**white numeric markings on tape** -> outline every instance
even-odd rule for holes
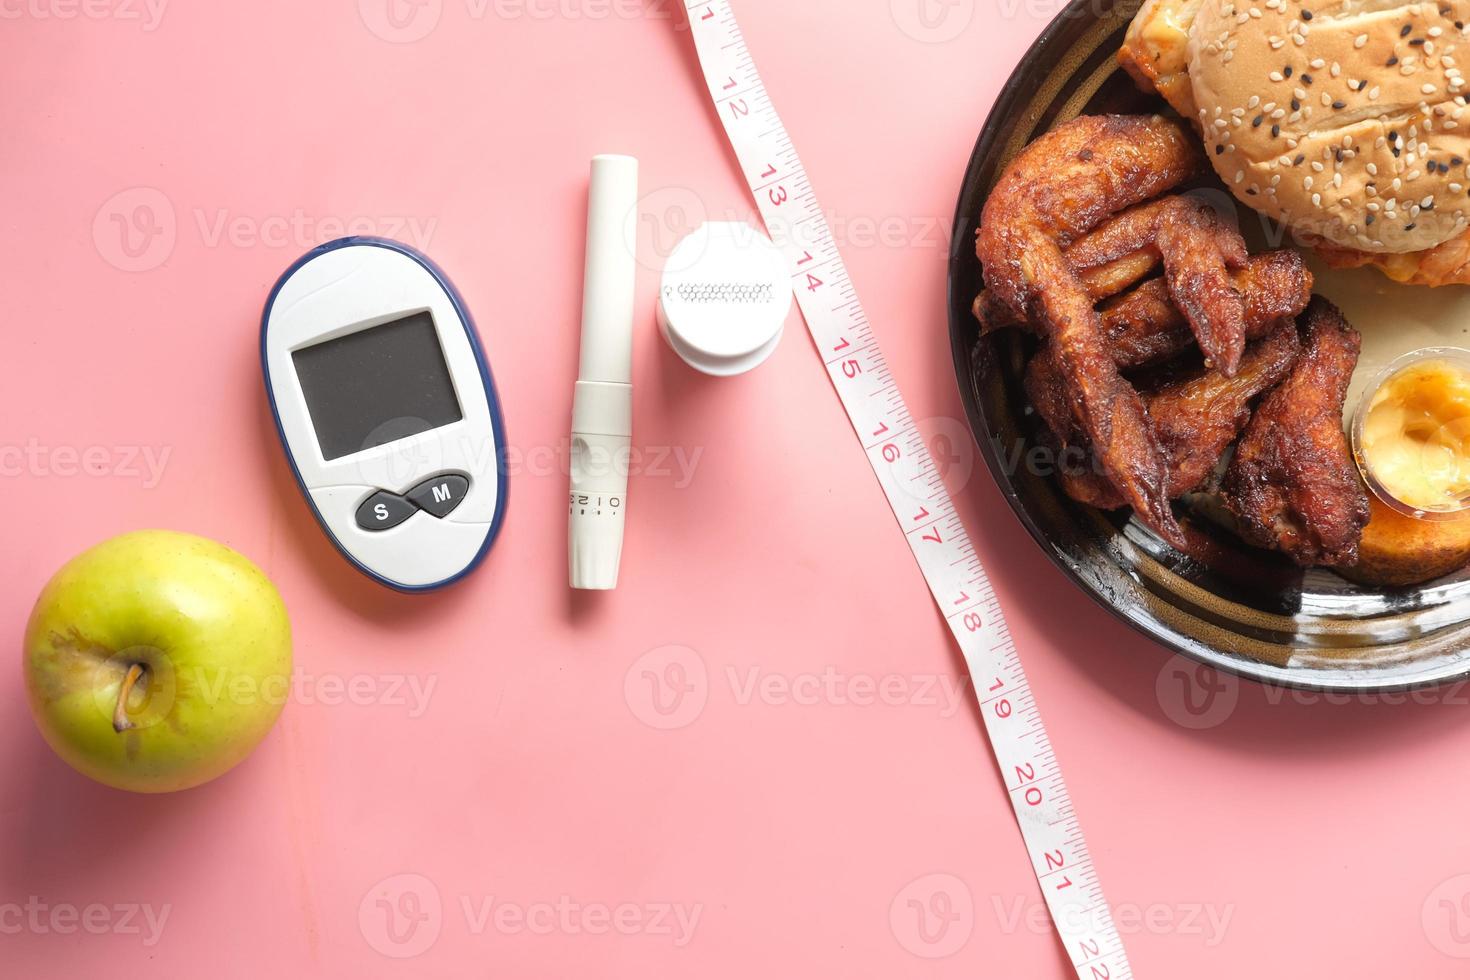
[[[1128,980],[1132,974],[1054,753],[993,590],[867,320],[802,164],[761,80],[727,0],[686,0],[691,30],[710,94],[771,236],[788,256],[799,306],[830,377],[924,575],[966,658],[988,733],[1048,907],[1079,976],[1088,980]]]

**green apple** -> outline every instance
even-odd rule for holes
[[[263,572],[244,556],[212,540],[176,532],[152,530],[125,534],[90,549],[66,564],[45,586],[29,618],[23,652],[25,681],[35,721],[48,744],[74,769],[107,785],[136,792],[170,792],[196,786],[218,777],[242,761],[269,732],[289,695],[291,670],[291,628],[281,596]]]

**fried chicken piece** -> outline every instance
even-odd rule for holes
[[[1122,368],[1135,368],[1164,361],[1189,349],[1195,340],[1185,318],[1172,302],[1166,280],[1157,278],[1102,306],[1101,313],[1115,360]],[[1244,339],[1257,340],[1271,332],[1281,319],[1295,319],[1310,302],[1313,277],[1294,250],[1281,250],[1250,257],[1242,269],[1233,274],[1235,286],[1244,301]]]
[[[1342,422],[1343,401],[1359,354],[1360,339],[1335,306],[1320,298],[1315,299],[1305,315],[1304,350],[1289,378],[1262,401],[1241,440],[1223,481],[1225,504],[1236,517],[1247,540],[1259,546],[1283,550],[1302,566],[1355,564],[1363,529],[1369,518],[1369,501],[1350,454]]]
[[[1093,300],[1104,299],[1115,295],[1136,284],[1152,273],[1161,260],[1155,247],[1149,246],[1121,256],[1096,267],[1083,270],[1079,275]]]
[[[1172,543],[1185,540],[1169,505],[1166,459],[1138,393],[1121,377],[1111,357],[1101,320],[1087,291],[1061,249],[1098,226],[1110,215],[1153,198],[1200,172],[1203,161],[1191,138],[1180,126],[1161,117],[1090,116],[1078,118],[1037,139],[1015,158],[987,200],[976,245],[987,286],[1017,315],[1041,323],[1067,380],[1066,393],[1108,476],[1143,521]]]
[[[1192,348],[1196,342],[1185,318],[1173,304],[1165,278],[1156,278],[1104,303],[1099,310],[1114,360],[1124,370],[1162,362]],[[1232,277],[1245,305],[1245,339],[1256,340],[1270,332],[1280,319],[1293,319],[1304,310],[1311,297],[1313,279],[1298,253],[1289,249],[1252,256]],[[974,309],[983,335],[1006,326],[1017,326],[1008,309],[987,289],[976,298]]]
[[[1064,249],[1067,259],[1094,300],[1112,296],[1138,281],[1162,261],[1173,300],[1183,311],[1208,361],[1220,363],[1227,374],[1234,374],[1246,339],[1245,314],[1240,293],[1228,270],[1243,268],[1247,259],[1246,246],[1238,231],[1221,219],[1206,201],[1183,196],[1173,196],[1143,204],[1118,214]],[[1005,306],[983,292],[974,309],[986,331],[1008,322],[1001,314]]]
[[[1145,396],[1149,414],[1169,461],[1168,493],[1176,498],[1199,488],[1208,479],[1224,453],[1251,418],[1250,406],[1254,399],[1286,378],[1300,354],[1300,342],[1292,320],[1278,320],[1270,334],[1249,347],[1234,378],[1227,378],[1219,369],[1207,368]],[[1063,381],[1048,350],[1040,352],[1028,365],[1024,385],[1032,403],[1062,444],[1085,449],[1084,437],[1065,413],[1066,403],[1056,396]],[[1124,506],[1124,499],[1096,469],[1070,467],[1063,470],[1062,484],[1069,496],[1104,510]]]
[[[1138,206],[1120,214],[1074,243],[1065,254],[1075,268],[1098,270],[1133,255],[1153,256],[1163,261],[1170,294],[1192,328],[1208,363],[1219,364],[1227,376],[1235,374],[1245,343],[1244,304],[1227,269],[1241,269],[1247,260],[1246,245],[1237,230],[1226,225],[1206,202],[1186,197],[1173,196]]]

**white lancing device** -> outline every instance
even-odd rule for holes
[[[684,0],[692,37],[710,95],[768,229],[786,231],[775,239],[785,252],[797,299],[815,346],[930,589],[966,661],[982,717],[1043,896],[1078,977],[1084,980],[1130,980],[1132,972],[1055,754],[997,598],[868,321],[805,170],[769,96],[734,17],[731,0]],[[831,42],[816,37],[814,49]]]
[[[632,419],[632,344],[636,278],[635,223],[638,194],[638,161],[630,156],[598,155],[591,164],[579,378],[573,400],[570,466],[569,530],[569,584],[576,590],[611,590],[617,586],[625,526]]]

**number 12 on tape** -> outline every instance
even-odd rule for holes
[[[1049,739],[993,589],[867,319],[804,168],[755,67],[728,0],[685,0],[691,31],[709,92],[767,228],[788,259],[798,304],[832,382],[933,595],[965,657],[988,734],[1048,908],[1079,977],[1089,980],[1131,980],[1131,971]]]

